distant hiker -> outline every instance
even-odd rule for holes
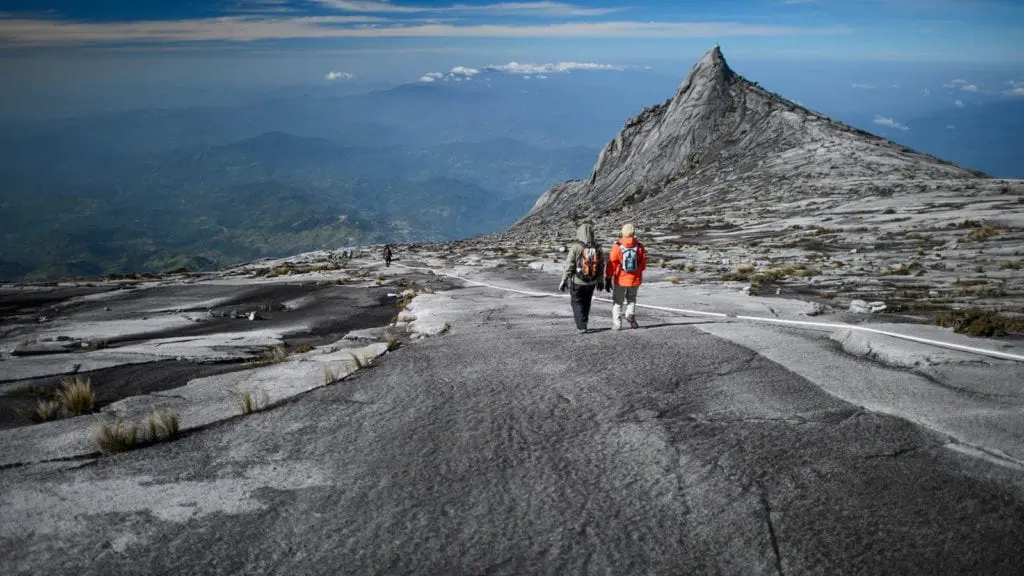
[[[613,303],[612,311],[613,317],[613,330],[621,329],[624,303],[625,318],[631,328],[639,328],[635,318],[635,309],[638,289],[642,282],[642,274],[646,267],[646,253],[642,244],[636,240],[633,224],[627,223],[622,228],[622,237],[614,243],[610,251],[606,274],[607,280],[605,286],[606,291],[611,291],[614,282]]]
[[[601,249],[595,242],[591,224],[585,223],[577,228],[577,241],[572,244],[568,251],[563,276],[558,290],[563,292],[569,287],[574,318],[579,333],[586,333],[593,294],[595,290],[604,287],[605,280],[604,276],[605,260]]]
[[[390,245],[386,244],[383,250],[383,256],[387,267],[389,267],[392,259],[392,251]]]

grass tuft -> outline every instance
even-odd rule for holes
[[[137,422],[125,422],[118,417],[112,424],[100,419],[94,432],[94,437],[102,452],[108,454],[123,452],[135,448],[140,438],[140,428]]]
[[[323,380],[324,386],[332,384],[339,380],[338,376],[331,368],[328,364],[324,363],[322,366]]]
[[[311,352],[314,348],[311,344],[305,343],[296,346],[293,350],[293,353],[299,354]]]
[[[1022,265],[1021,261],[1005,261],[1000,264],[1000,269],[1009,270],[1022,270]]]
[[[246,390],[241,390],[237,392],[237,401],[242,415],[246,415],[263,410],[269,405],[269,395],[263,390],[258,397],[250,391]]]
[[[102,419],[98,419],[93,435],[101,451],[106,454],[118,453],[173,438],[180,433],[180,416],[176,411],[164,409],[154,411],[144,418],[142,424],[134,421],[125,421],[117,417],[112,423]]]
[[[63,410],[61,404],[54,400],[50,400],[42,398],[38,398],[34,406],[26,414],[33,422],[40,423],[63,418]]]
[[[266,349],[261,357],[251,361],[251,364],[255,366],[265,366],[280,363],[286,360],[288,355],[286,348],[283,344],[270,347]]]
[[[176,411],[170,410],[156,410],[145,419],[146,439],[149,443],[163,440],[177,435],[180,431],[180,416]]]
[[[387,349],[389,352],[397,349],[400,345],[400,339],[398,334],[390,330],[385,330],[384,334],[386,341],[387,345]]]
[[[666,278],[666,282],[667,281],[673,284],[679,284],[681,281],[679,277],[675,276],[670,276]]]
[[[91,379],[80,376],[66,377],[60,377],[61,386],[54,395],[54,400],[60,405],[65,417],[76,416],[90,412],[95,409],[95,397],[91,389]]]

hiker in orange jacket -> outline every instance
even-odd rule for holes
[[[614,281],[613,304],[613,330],[620,330],[623,315],[631,328],[639,328],[635,318],[635,308],[638,289],[642,282],[642,276],[646,266],[646,253],[644,247],[635,237],[635,230],[633,224],[627,222],[622,228],[622,237],[614,243],[610,251],[609,260],[606,270],[605,290],[610,292]]]

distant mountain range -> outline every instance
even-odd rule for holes
[[[6,221],[0,252],[0,279],[38,279],[126,272],[158,272],[173,268],[209,269],[256,258],[369,242],[451,239],[488,232],[507,226],[528,209],[539,191],[562,179],[587,172],[597,151],[584,148],[542,150],[508,139],[442,145],[421,149],[348,147],[329,140],[273,132],[222,145],[120,156],[98,165],[79,157],[49,164],[37,158],[4,168],[6,186],[0,193]]]

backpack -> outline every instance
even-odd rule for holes
[[[577,261],[576,270],[577,275],[582,281],[589,282],[596,280],[600,272],[600,268],[601,258],[599,250],[596,246],[583,246]]]
[[[637,243],[630,247],[627,247],[619,244],[622,259],[621,262],[621,267],[623,271],[630,273],[635,273],[639,266],[639,251],[640,244]]]

